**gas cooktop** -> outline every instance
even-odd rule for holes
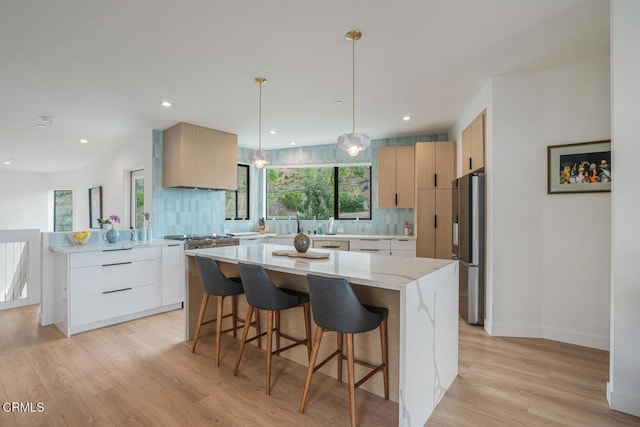
[[[228,239],[231,237],[226,235],[206,234],[187,234],[183,235],[173,235],[165,236],[165,239],[173,240],[188,241],[194,241],[213,240]]]

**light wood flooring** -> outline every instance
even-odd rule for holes
[[[5,413],[0,408],[0,426],[138,426],[209,425],[232,426],[333,426],[349,424],[347,387],[322,374],[315,374],[305,414],[298,414],[297,410],[306,371],[305,367],[281,358],[274,358],[271,397],[264,394],[264,351],[248,345],[237,378],[231,374],[238,342],[230,336],[223,337],[220,368],[213,367],[213,336],[202,337],[195,355],[191,353],[188,343],[183,341],[184,313],[180,310],[75,335],[68,339],[54,326],[38,327],[38,306],[0,311],[0,402],[27,402],[44,402],[44,413]],[[605,398],[605,384],[608,378],[608,352],[543,340],[488,337],[482,329],[460,323],[460,369],[458,377],[428,422],[427,426],[536,426],[540,425],[597,426],[640,426],[640,418],[609,410]],[[357,418],[360,426],[396,426],[398,405],[361,390],[357,394]]]

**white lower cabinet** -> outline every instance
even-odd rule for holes
[[[56,324],[67,336],[77,333],[181,307],[184,284],[184,263],[183,244],[175,245],[99,250],[65,254],[59,254],[56,261],[61,290],[58,306],[59,318]]]
[[[161,248],[162,254],[161,272],[162,290],[162,305],[166,306],[171,304],[182,303],[184,299],[185,281],[184,254],[184,245],[181,243],[168,245]]]
[[[391,239],[390,242],[390,252],[392,256],[416,257],[416,239]]]

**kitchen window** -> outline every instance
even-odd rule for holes
[[[72,202],[72,190],[54,190],[54,232],[65,231],[72,231],[73,227]]]
[[[144,169],[131,171],[131,202],[130,200],[131,223],[132,227],[138,229],[142,229],[144,225]]]
[[[267,212],[267,218],[283,219],[294,218],[298,211],[301,219],[308,219],[325,220],[331,217],[338,219],[371,219],[371,165],[350,165],[346,166],[312,167],[295,168],[291,167],[267,168],[266,198]]]
[[[249,165],[237,165],[237,190],[233,191],[225,191],[225,219],[249,219]]]

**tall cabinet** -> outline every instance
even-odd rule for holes
[[[462,131],[462,175],[465,175],[480,168],[484,167],[485,135],[485,112],[483,112],[470,124]]]
[[[416,169],[416,204],[415,208],[416,244],[416,255],[420,257],[450,259],[452,255],[452,185],[455,175],[456,143],[452,141],[445,142],[431,142],[417,143],[415,147]]]
[[[378,208],[415,208],[415,151],[413,146],[398,146],[396,147],[382,147],[378,148]]]

